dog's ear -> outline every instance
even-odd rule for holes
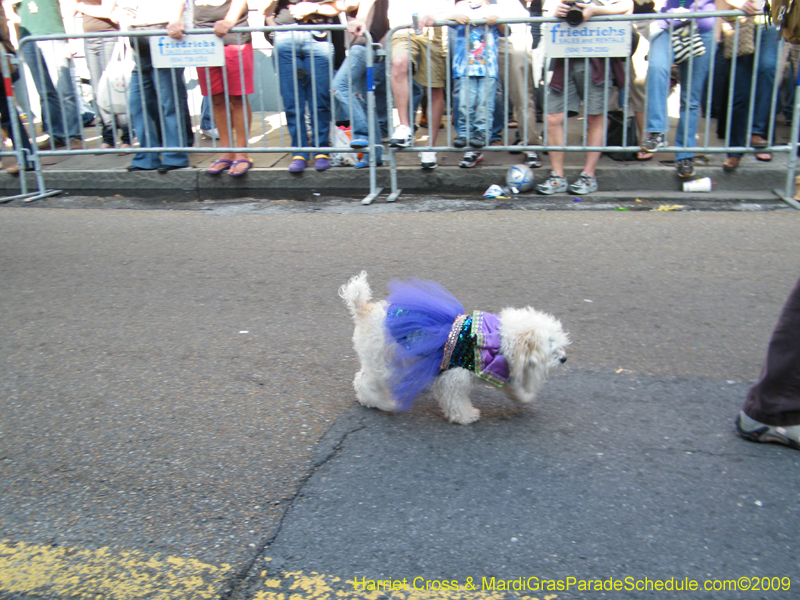
[[[511,361],[512,373],[525,394],[529,396],[535,394],[539,378],[536,373],[537,367],[543,365],[543,354],[546,350],[544,341],[533,330],[518,338],[512,346]]]

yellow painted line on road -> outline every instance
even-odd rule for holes
[[[401,589],[392,589],[391,583],[384,586],[377,584],[381,589],[375,589],[375,586],[356,584],[354,580],[343,579],[312,572],[308,574],[301,571],[283,573],[282,578],[267,577],[266,572],[262,573],[264,588],[254,594],[251,600],[376,600],[380,599],[403,600],[508,600],[512,598],[520,600],[556,600],[557,594],[548,594],[537,597],[510,591],[485,591],[481,589],[469,590],[463,582],[459,583],[458,589],[424,589],[426,580],[415,582],[407,579]],[[422,586],[423,589],[414,589],[415,585]]]
[[[221,586],[233,569],[229,564],[211,565],[196,560],[170,556],[152,555],[134,551],[113,551],[108,548],[88,549],[56,547],[3,540],[0,544],[0,591],[15,593],[41,593],[50,596],[87,599],[110,598],[117,600],[132,600],[146,597],[161,600],[212,599],[220,597]]]

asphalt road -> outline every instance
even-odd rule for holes
[[[732,421],[758,371],[777,312],[800,271],[800,215],[794,212],[560,212],[508,210],[377,214],[256,214],[234,210],[65,210],[42,207],[1,207],[0,211],[0,598],[272,598],[370,595],[353,580],[458,582],[459,590],[396,590],[391,597],[504,597],[497,580],[634,577],[632,591],[525,590],[512,596],[546,598],[653,597],[634,588],[640,579],[790,578],[793,591],[735,593],[685,592],[685,598],[791,598],[800,586],[798,453],[780,447],[747,444],[733,434]],[[392,277],[434,278],[450,289],[468,310],[530,304],[558,316],[573,340],[566,366],[543,390],[537,407],[519,409],[488,388],[475,395],[483,419],[471,427],[448,425],[427,395],[407,414],[387,415],[355,405],[350,382],[357,366],[350,342],[351,322],[335,290],[363,268],[378,295]],[[464,589],[469,576],[479,590]]]

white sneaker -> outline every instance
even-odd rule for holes
[[[219,132],[218,128],[215,128],[211,129],[202,129],[201,132],[204,137],[212,139],[219,139]]]
[[[423,169],[433,169],[438,166],[437,157],[437,152],[420,152],[419,155],[421,161],[421,165]]]
[[[409,146],[411,142],[412,131],[409,126],[408,126],[402,124],[397,126],[392,135],[390,141],[390,146],[397,148],[405,148]]]

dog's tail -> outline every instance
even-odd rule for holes
[[[367,280],[367,272],[363,270],[360,274],[350,279],[348,283],[340,287],[339,292],[339,296],[343,299],[354,318],[358,317],[369,310],[369,306],[372,299],[372,293]]]

